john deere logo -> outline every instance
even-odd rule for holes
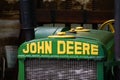
[[[97,56],[99,51],[98,50],[98,45],[88,43],[82,42],[67,41],[60,40],[56,42],[48,41],[34,42],[27,44],[26,44],[25,48],[22,50],[24,54],[29,54],[27,53],[33,54],[37,54],[44,55],[48,54],[52,55],[53,53],[54,52],[59,55],[65,55],[63,54],[72,55],[95,55]]]

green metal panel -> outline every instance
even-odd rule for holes
[[[17,55],[22,57],[25,56],[34,57],[32,56],[37,57],[41,57],[45,56],[43,57],[47,57],[49,58],[55,56],[53,57],[57,56],[55,57],[59,57],[61,56],[56,54],[57,52],[57,41],[64,41],[65,43],[68,41],[79,42],[81,42],[81,44],[85,43],[89,43],[87,44],[89,45],[93,44],[98,45],[99,49],[99,54],[98,56],[100,57],[99,55],[104,56],[105,53],[106,55],[108,50],[107,46],[112,47],[113,45],[113,34],[109,32],[105,31],[90,30],[92,31],[88,32],[81,32],[76,34],[74,33],[67,33],[70,34],[75,35],[76,38],[74,39],[67,39],[63,38],[61,39],[57,38],[59,39],[55,38],[41,39],[39,39],[33,40],[25,43],[21,45],[21,48],[20,46],[18,53],[19,51],[19,55]],[[36,50],[36,53],[32,54],[34,53],[28,52],[26,55],[23,51],[22,53],[22,50],[27,48],[25,47],[28,45],[30,45],[29,48],[32,44],[33,48],[30,48],[34,50],[34,44],[37,49],[38,46],[37,45],[43,42],[43,46],[44,45],[46,41],[46,44],[50,42],[52,42],[52,49],[53,49],[51,54],[53,55],[44,54],[46,55],[43,54],[43,55],[39,52],[39,54]],[[74,58],[78,58],[76,57],[80,58],[83,57],[87,57],[89,58],[94,56],[86,55],[82,56],[84,55],[67,55],[67,52],[65,56],[64,54],[60,57],[67,58],[71,58],[69,57]],[[74,50],[76,48],[72,49]],[[96,57],[95,55],[94,59]],[[66,46],[67,44],[65,44],[65,45]],[[79,45],[82,46],[84,45]],[[72,45],[74,46],[74,44]],[[46,47],[45,45],[44,47]],[[66,47],[65,49],[67,49]],[[40,56],[41,54],[42,56]],[[98,36],[99,35],[101,36]],[[108,45],[109,44],[111,45]]]
[[[100,59],[104,58],[105,51],[104,50],[104,46],[97,41],[93,40],[83,39],[76,39],[78,38],[74,39],[56,39],[52,38],[54,39],[40,39],[34,40],[27,42],[26,42],[20,46],[18,53],[19,52],[18,58],[19,56],[19,58],[32,57],[36,57],[51,58],[76,58],[80,59],[82,58],[86,59],[84,58],[88,59],[92,58],[93,59],[98,59],[96,58]],[[75,46],[80,47],[82,48],[80,50],[75,53]],[[84,45],[88,45],[89,49],[90,50],[82,50],[84,46]],[[92,53],[93,49],[92,51],[92,47],[94,47],[95,45],[95,50],[99,51],[98,52],[97,54],[95,51],[95,54]],[[43,47],[43,48],[39,50],[37,48],[39,47]],[[68,49],[69,47],[74,48],[72,49]],[[71,43],[73,43],[68,45],[69,41]],[[63,52],[64,53],[59,53],[59,51]],[[59,42],[62,42],[60,45]],[[82,53],[77,53],[77,52],[81,52]],[[48,46],[49,44],[49,48]],[[77,44],[79,45],[76,45]]]
[[[113,40],[114,36],[114,34],[110,32],[101,30],[93,30],[91,29],[90,31],[86,32],[70,33],[68,31],[68,34],[70,34],[74,35],[78,38],[84,38],[97,40],[104,44],[106,47],[107,45],[106,49],[109,45],[107,46],[108,43],[112,40]],[[113,44],[113,43],[112,42],[112,44]]]
[[[111,57],[111,55],[113,56],[113,48],[112,50],[114,43],[114,34],[110,32],[106,31],[98,30],[90,30],[90,32],[86,32],[70,33],[68,30],[67,35],[73,35],[76,37],[74,38],[44,38],[50,35],[56,34],[58,32],[63,30],[61,29],[56,28],[52,28],[48,30],[44,29],[36,30],[36,39],[34,40],[29,41],[24,43],[20,46],[18,51],[19,67],[19,72],[20,80],[24,80],[24,59],[27,58],[54,58],[59,59],[57,58],[72,59],[78,59],[78,60],[82,59],[91,60],[95,60],[97,63],[97,80],[105,80],[104,75],[106,71],[104,71],[106,67],[104,67],[105,65],[104,63],[106,62],[113,61],[113,57]],[[46,34],[45,35],[41,35],[42,33],[46,33]],[[43,32],[41,33],[38,31],[42,30]],[[38,39],[41,38],[43,39]],[[46,32],[48,32],[47,34]]]
[[[90,31],[86,32],[79,32],[76,34],[77,33],[72,33],[68,32],[67,34],[76,35],[74,36],[81,39],[82,38],[86,38],[86,39],[99,41],[102,45],[104,45],[106,53],[104,54],[106,55],[108,60],[112,60],[115,58],[113,57],[114,55],[113,49],[114,45],[114,34],[108,31],[100,30],[93,30],[91,29]]]
[[[18,76],[18,80],[25,80],[25,76],[24,73],[25,75],[24,64],[24,59],[20,59],[19,62],[19,69]]]
[[[45,38],[49,36],[49,35],[53,35],[57,33],[58,32],[64,31],[67,30],[65,27],[45,27],[47,26],[44,27],[43,26],[35,28],[35,39]]]
[[[97,62],[97,80],[104,80],[105,79],[104,76],[105,72],[104,74],[104,67],[103,62]]]

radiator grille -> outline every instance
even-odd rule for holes
[[[48,60],[43,59],[39,59],[35,58],[37,59],[27,59],[25,62],[25,77],[26,79],[24,80],[97,80],[97,66],[95,61],[85,60],[60,60],[62,59],[58,60],[52,59],[53,60],[49,59],[51,60],[46,59]]]

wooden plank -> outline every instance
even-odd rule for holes
[[[98,23],[96,24],[100,23],[104,23],[103,22],[110,19],[114,19],[114,12],[112,11],[89,11],[87,14],[87,23]]]
[[[54,18],[55,18],[55,21],[53,22],[60,23],[79,23],[83,22],[83,21],[82,17],[83,19],[82,12],[81,11],[77,11],[67,10],[58,10],[54,12],[56,13],[56,14]],[[36,16],[38,23],[52,23],[52,12],[49,10],[37,10],[36,12]]]
[[[114,12],[112,11],[88,11],[74,10],[57,10],[55,11],[54,12],[55,16],[54,17],[54,22],[57,23],[92,23],[90,24],[97,23],[102,23],[107,20],[115,18],[114,17]],[[40,10],[36,10],[36,14],[37,22],[40,23],[52,23],[52,12],[50,10],[46,10],[38,9]]]

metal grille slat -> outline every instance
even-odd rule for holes
[[[97,68],[96,69],[97,65],[95,61],[79,60],[63,60],[61,59],[57,60],[53,59],[47,60],[49,59],[45,60],[47,59],[41,59],[35,58],[37,59],[27,59],[25,62],[25,73],[26,79],[24,80],[97,80],[97,70],[96,72]]]

